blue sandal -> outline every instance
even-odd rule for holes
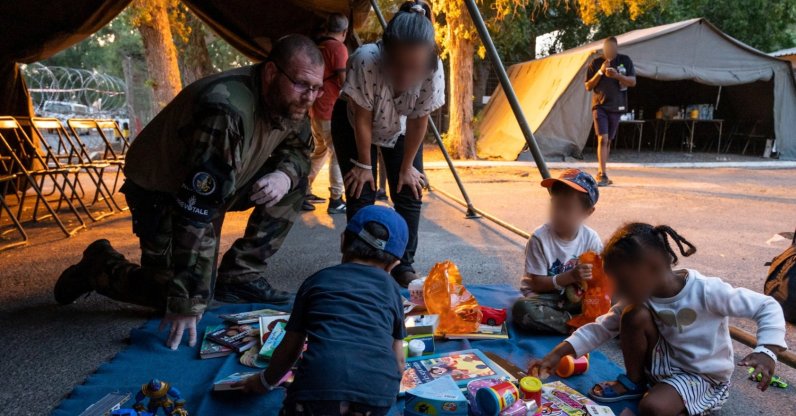
[[[646,391],[646,388],[635,383],[624,374],[620,374],[615,381],[622,385],[626,390],[626,392],[619,394],[609,382],[602,382],[597,384],[590,390],[589,395],[596,401],[602,403],[612,403],[625,400],[636,400],[641,398]],[[601,393],[597,394],[594,389],[599,386],[601,389]]]

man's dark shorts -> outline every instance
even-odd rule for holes
[[[600,107],[598,107],[593,109],[593,114],[595,133],[599,136],[607,135],[609,140],[614,140],[617,133],[621,115],[621,112],[608,111]]]

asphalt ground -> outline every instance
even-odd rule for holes
[[[147,309],[121,304],[93,295],[65,308],[55,305],[51,293],[56,278],[65,267],[78,261],[85,246],[97,238],[108,238],[119,251],[132,258],[138,258],[137,240],[131,235],[129,215],[124,213],[90,225],[88,229],[67,240],[47,221],[29,228],[32,241],[27,247],[0,252],[0,325],[4,335],[0,340],[0,411],[6,415],[47,415],[71,389],[127,345],[130,330],[153,316]],[[686,169],[613,169],[610,175],[617,185],[603,190],[595,215],[587,222],[605,238],[623,222],[634,220],[669,224],[696,244],[700,252],[680,264],[710,275],[719,276],[733,284],[761,291],[767,268],[763,264],[785,248],[783,241],[767,242],[776,234],[796,227],[796,170]],[[423,274],[436,262],[451,258],[459,266],[466,283],[517,283],[522,270],[524,240],[484,220],[465,219],[462,207],[434,192],[425,196],[416,267]],[[528,231],[545,222],[548,197],[538,185],[540,175],[526,168],[503,169],[461,169],[463,179],[476,206]],[[295,290],[303,279],[315,271],[339,261],[338,244],[345,217],[327,215],[321,204],[318,211],[302,214],[281,250],[268,262],[272,284],[287,290]],[[720,415],[796,414],[795,388],[758,392],[740,369],[734,376],[731,397]],[[223,250],[244,230],[247,213],[229,213],[221,239]],[[456,188],[448,171],[429,171],[431,185],[455,194]],[[621,363],[616,345],[611,343],[602,350]],[[796,381],[796,371],[779,366],[781,376]],[[789,345],[796,345],[796,331],[791,325],[788,330]],[[750,351],[736,342],[736,360]],[[753,332],[754,323],[732,321],[736,325]],[[325,189],[323,177],[314,189]]]

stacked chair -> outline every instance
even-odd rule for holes
[[[0,121],[0,221],[5,214],[9,217],[10,223],[0,235],[16,232],[20,238],[0,245],[0,250],[27,244],[28,237],[23,224],[51,219],[67,237],[86,226],[80,210],[92,221],[98,221],[105,217],[127,209],[120,206],[114,197],[119,185],[125,157],[130,144],[114,120],[72,119],[67,122],[65,127],[59,119],[35,117],[31,118],[1,116]],[[30,218],[24,219],[27,207],[25,201],[34,196]],[[92,132],[93,143],[81,138],[80,132]],[[16,198],[17,211],[10,208],[8,198]],[[75,218],[67,226],[58,214]],[[111,179],[106,173],[114,174]]]

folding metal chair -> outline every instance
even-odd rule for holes
[[[112,165],[118,167],[114,182],[112,189],[115,192],[119,177],[124,164],[126,152],[129,147],[128,141],[124,138],[121,130],[115,121],[111,119],[70,119],[66,122],[75,133],[80,129],[95,131],[101,139],[103,143],[102,148],[103,148],[102,155],[100,159],[107,162]],[[115,134],[118,138],[118,140],[115,144],[113,138]],[[109,131],[111,133],[109,138]]]
[[[69,188],[74,191],[72,197],[77,200],[80,206],[91,220],[96,222],[115,213],[114,207],[109,203],[107,198],[101,198],[108,210],[100,209],[92,212],[82,199],[87,194],[80,179],[80,174],[84,172],[94,186],[93,195],[103,194],[102,184],[94,175],[95,166],[91,163],[84,163],[80,157],[78,146],[73,143],[66,130],[57,118],[33,118],[16,118],[23,127],[30,127],[41,139],[42,148],[45,152],[44,158],[48,165],[67,172],[64,179],[69,182]],[[95,196],[94,201],[98,200]]]
[[[116,183],[113,189],[108,188],[104,178],[106,169],[112,166],[117,166],[116,176],[117,180],[121,171],[122,159],[121,164],[114,154],[109,152],[105,137],[100,133],[100,137],[103,143],[100,147],[102,151],[93,151],[89,146],[81,137],[79,129],[90,130],[98,129],[96,121],[87,119],[68,119],[67,123],[73,144],[79,150],[78,154],[83,163],[90,165],[99,187],[102,191],[95,194],[94,203],[100,200],[111,203],[114,209],[120,211],[124,211],[128,209],[127,207],[122,208],[114,198]],[[111,156],[109,159],[106,154]]]
[[[9,186],[14,185],[17,179],[17,175],[13,173],[9,173],[11,168],[10,166],[11,156],[0,156],[0,208],[3,208],[0,212],[0,219],[1,221],[3,212],[7,213],[13,228],[0,233],[3,237],[9,232],[15,229],[22,239],[18,241],[14,241],[0,245],[0,251],[28,244],[28,238],[27,234],[18,219],[8,205],[6,201],[6,197],[9,193]]]
[[[10,157],[8,172],[16,175],[17,182],[16,191],[19,192],[18,198],[19,202],[17,219],[21,221],[24,206],[28,188],[32,189],[36,195],[32,216],[33,221],[36,222],[48,216],[38,218],[39,204],[44,206],[61,230],[68,236],[73,235],[76,231],[85,227],[85,223],[77,210],[66,193],[63,185],[56,179],[60,175],[65,174],[66,170],[49,167],[47,163],[20,124],[12,117],[0,117],[0,150]],[[64,201],[77,220],[78,226],[68,230],[57,213],[48,202],[42,190],[46,178],[51,180],[54,191],[58,193],[59,202]],[[16,146],[12,146],[7,137],[3,132],[10,133],[8,136],[13,138]],[[35,178],[41,178],[40,184]],[[72,194],[76,191],[71,188]]]

